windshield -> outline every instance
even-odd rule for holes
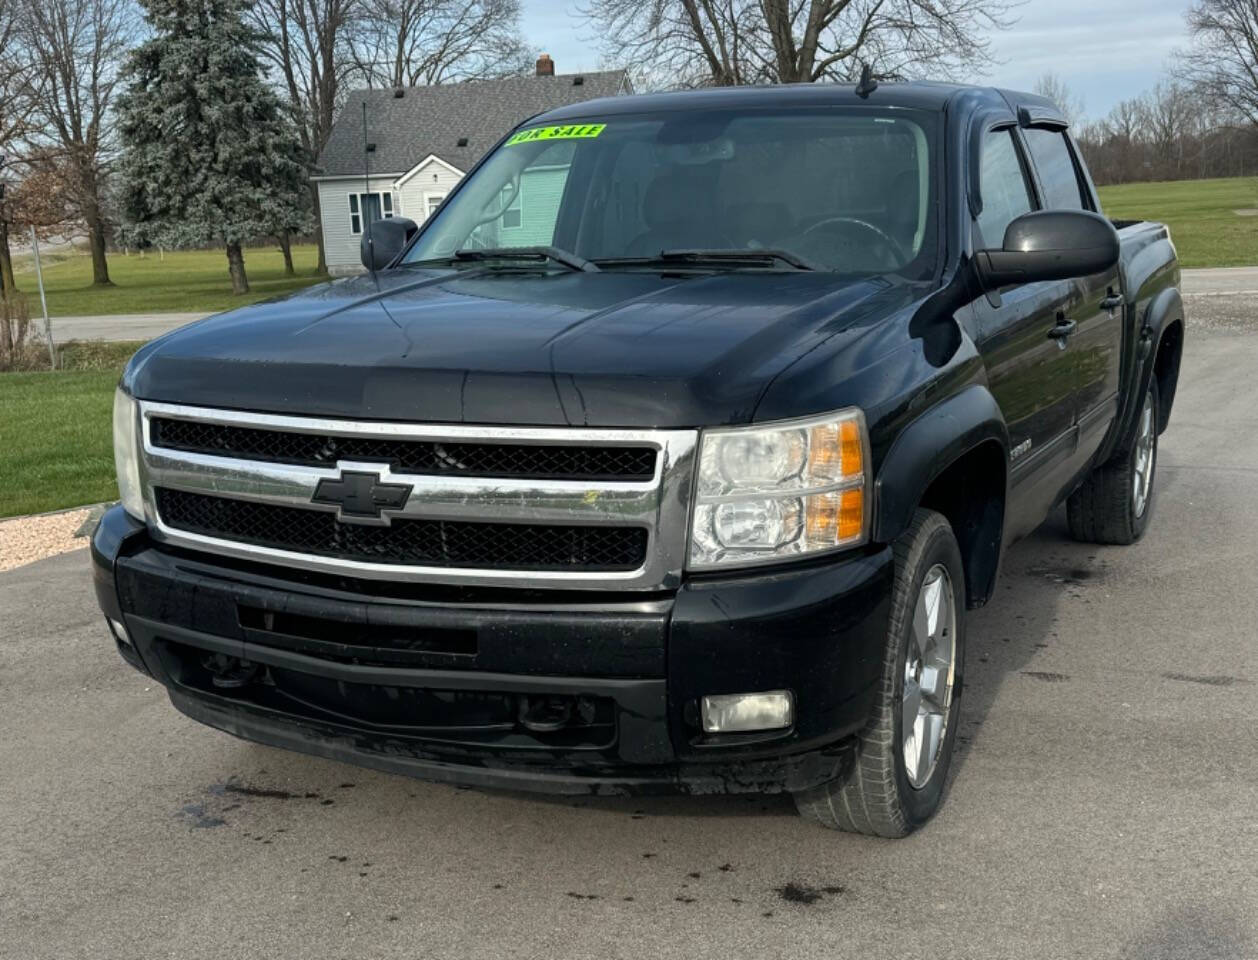
[[[654,116],[616,116],[563,126],[533,126],[511,136],[432,217],[405,262],[450,258],[460,251],[553,247],[603,266],[657,260],[664,251],[737,251],[726,259],[734,267],[756,250],[780,251],[799,264],[849,274],[896,272],[921,279],[934,273],[937,243],[934,164],[930,160],[937,119],[934,114],[872,108],[831,109],[820,111],[666,113]]]

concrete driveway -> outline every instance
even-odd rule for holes
[[[71,340],[98,340],[115,341],[148,340],[209,315],[204,313],[169,313],[165,314],[54,317],[51,321],[54,341],[62,343]]]
[[[1233,295],[1237,294],[1258,295],[1258,267],[1207,268],[1183,270],[1182,288],[1185,295]]]
[[[469,791],[397,778],[244,743],[181,718],[158,688],[117,659],[94,604],[83,550],[0,575],[0,955],[27,958],[559,958],[667,957],[918,958],[1234,958],[1258,956],[1258,747],[1255,724],[1258,599],[1258,316],[1249,302],[1194,310],[1179,403],[1160,454],[1156,515],[1144,541],[1124,549],[1069,542],[1059,516],[1008,553],[995,602],[973,616],[959,756],[945,809],[925,830],[899,843],[828,833],[799,820],[785,797],[557,800]]]

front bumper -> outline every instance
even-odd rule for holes
[[[586,593],[369,583],[173,550],[152,541],[142,526],[117,507],[106,514],[91,544],[97,595],[105,615],[126,625],[117,647],[126,660],[167,686],[173,705],[192,718],[246,739],[421,778],[492,787],[564,793],[735,792],[803,789],[840,775],[851,757],[848,742],[867,720],[879,679],[891,584],[890,550],[872,549],[842,560],[738,577],[694,578],[669,594]],[[792,690],[797,712],[789,730],[743,735],[705,735],[698,726],[697,701],[705,695],[770,690]],[[541,702],[568,705],[571,719],[552,731],[523,724],[528,708]],[[251,664],[247,677],[214,678],[224,662]]]

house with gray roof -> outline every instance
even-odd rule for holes
[[[556,76],[552,59],[543,53],[535,75],[425,87],[354,91],[349,95],[318,162],[316,177],[324,242],[329,272],[338,275],[361,271],[360,243],[364,220],[403,216],[422,223],[478,159],[512,128],[535,114],[587,100],[633,92],[625,70]],[[540,178],[536,184],[524,184],[503,225],[508,229],[528,230],[530,198],[536,205],[556,202],[551,187]],[[363,103],[366,107],[366,136],[363,129]]]

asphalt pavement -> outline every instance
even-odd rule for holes
[[[1146,538],[1127,548],[1071,543],[1059,515],[1007,554],[994,603],[972,615],[959,752],[945,808],[927,828],[901,842],[830,833],[797,819],[787,798],[548,799],[427,784],[248,744],[180,717],[157,685],[129,669],[115,654],[94,603],[84,550],[0,575],[0,956],[17,958],[689,958],[1192,958],[1258,958],[1258,743],[1254,723],[1258,675],[1258,306],[1232,295],[1192,308],[1179,400],[1161,448],[1154,516]]]

